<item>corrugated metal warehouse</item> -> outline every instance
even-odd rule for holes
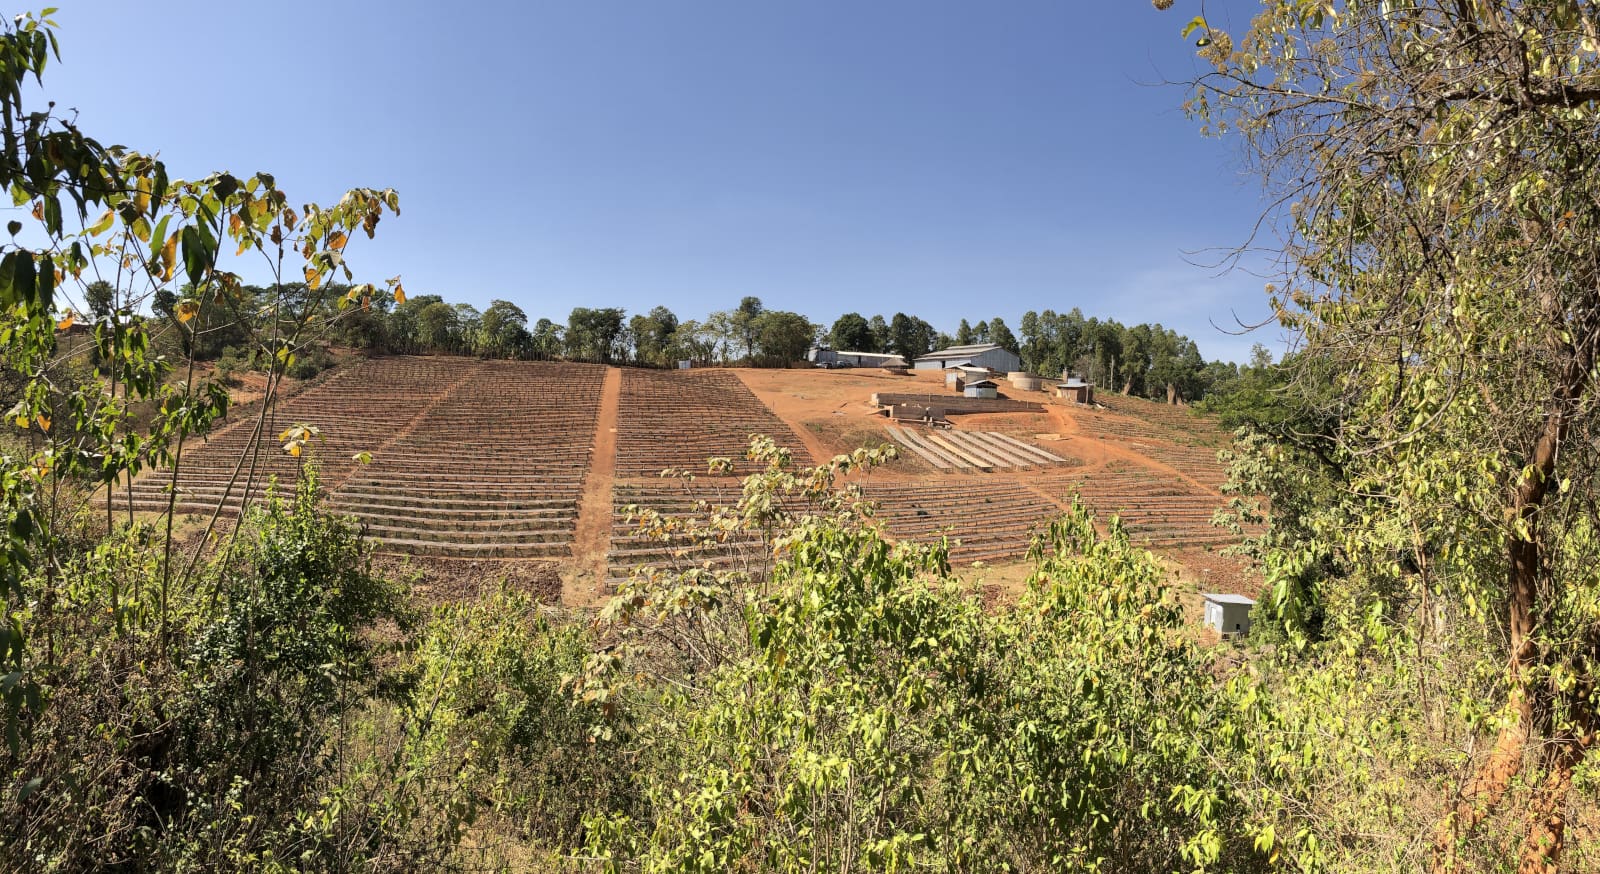
[[[995,344],[976,344],[972,345],[951,347],[918,357],[913,365],[916,370],[941,370],[962,365],[984,367],[999,374],[1021,370],[1021,361],[1017,355]]]

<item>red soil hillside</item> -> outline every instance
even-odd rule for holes
[[[769,434],[805,464],[892,439],[868,399],[879,391],[945,392],[935,373],[895,376],[876,371],[730,370],[659,371],[544,362],[484,362],[460,358],[392,357],[351,363],[281,403],[268,425],[261,451],[250,456],[255,421],[242,419],[185,449],[176,508],[181,515],[237,511],[252,462],[238,469],[240,456],[254,459],[258,474],[251,499],[259,498],[264,473],[293,478],[296,465],[271,438],[291,424],[313,424],[323,435],[314,450],[332,506],[356,517],[384,549],[418,568],[435,592],[461,590],[443,577],[498,566],[546,592],[559,573],[568,603],[594,603],[635,566],[736,561],[749,543],[724,544],[711,554],[653,542],[626,519],[626,507],[637,505],[667,512],[691,512],[700,501],[732,502],[740,491],[737,477],[704,475],[709,456],[741,457],[750,433]],[[1214,454],[1226,441],[1215,426],[1180,409],[1113,396],[1098,410],[1062,405],[1042,393],[1005,391],[1011,397],[1043,403],[1042,412],[954,416],[956,434],[922,434],[931,453],[912,453],[861,481],[886,533],[897,538],[949,538],[957,566],[1005,564],[1024,555],[1032,532],[1079,496],[1103,515],[1119,514],[1132,535],[1172,558],[1198,586],[1248,592],[1256,587],[1237,561],[1215,554],[1231,538],[1209,524],[1223,474]],[[155,471],[118,496],[119,505],[150,514],[165,511],[165,473]],[[691,484],[658,476],[669,466],[701,472]],[[964,467],[942,469],[939,458]],[[370,452],[370,465],[352,459]]]

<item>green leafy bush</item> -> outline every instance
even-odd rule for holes
[[[610,705],[572,701],[566,679],[581,671],[595,644],[591,634],[578,622],[553,622],[527,594],[503,587],[480,601],[441,607],[419,640],[414,663],[414,713],[403,732],[409,771],[444,778],[424,787],[427,796],[452,795],[454,807],[443,810],[449,830],[483,815],[493,820],[497,830],[544,847],[571,850],[581,846],[583,817],[594,810],[627,810],[633,808],[631,779],[637,755],[626,743],[628,716]]]
[[[336,765],[338,735],[356,707],[379,696],[385,673],[378,663],[386,648],[372,632],[380,623],[405,623],[402,592],[370,572],[367,549],[352,522],[323,513],[317,505],[315,472],[308,470],[291,496],[274,496],[248,517],[234,549],[213,560],[194,589],[161,598],[161,560],[146,528],[108,539],[73,564],[62,600],[30,617],[40,628],[33,669],[51,706],[41,709],[27,742],[5,761],[10,780],[29,791],[0,796],[0,812],[13,827],[0,836],[0,868],[81,869],[116,864],[145,868],[230,868],[277,858],[311,866],[330,848],[301,822]]]
[[[1248,869],[1263,862],[1251,849],[1226,783],[1207,765],[1222,712],[1206,656],[1194,643],[1161,566],[1115,527],[1102,539],[1086,509],[1078,506],[1035,546],[1040,568],[1021,604],[989,613],[951,577],[942,548],[890,544],[872,528],[834,516],[807,517],[780,539],[771,593],[745,601],[742,610],[750,648],[716,668],[710,681],[676,696],[661,725],[639,727],[667,756],[665,767],[641,771],[649,804],[645,815],[593,817],[590,849],[616,870],[695,872],[738,870],[1103,870]]]

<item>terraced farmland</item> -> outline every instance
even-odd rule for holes
[[[313,448],[332,507],[359,518],[371,536],[390,548],[415,554],[457,557],[566,558],[593,437],[603,366],[523,362],[479,362],[447,359],[388,358],[362,362],[280,405],[268,434],[298,422],[317,426],[324,436]],[[187,449],[180,469],[178,513],[210,513],[220,501],[226,511],[237,511],[243,489],[226,487],[240,458],[249,456],[254,422],[239,421],[207,442]],[[135,510],[164,511],[166,477],[158,473],[134,484],[133,502]],[[292,479],[298,466],[270,437],[255,458],[264,472]],[[370,452],[371,465],[356,464],[351,456]]]
[[[670,467],[705,472],[708,458],[730,457],[736,460],[736,470],[743,473],[754,469],[743,458],[751,434],[765,434],[794,451],[798,462],[812,461],[793,431],[728,371],[662,371],[626,369],[623,373],[619,415],[617,470],[618,476],[653,476]]]
[[[1075,410],[1073,414],[1086,434],[1129,449],[1176,470],[1208,489],[1219,489],[1225,479],[1225,470],[1217,459],[1217,452],[1227,445],[1226,436],[1218,429],[1178,408],[1142,400],[1118,397],[1108,410]]]
[[[355,517],[388,552],[449,559],[531,560],[573,570],[598,595],[638,567],[726,566],[737,561],[765,562],[757,540],[733,532],[708,544],[656,539],[625,518],[624,507],[638,505],[668,515],[703,514],[704,506],[733,504],[741,491],[736,477],[704,475],[707,457],[734,457],[739,474],[752,468],[742,457],[751,433],[767,434],[794,452],[798,465],[817,462],[798,435],[884,433],[881,419],[820,394],[830,378],[858,396],[860,387],[832,374],[796,372],[790,395],[826,413],[826,421],[782,418],[733,371],[656,371],[573,364],[397,357],[354,363],[278,406],[255,464],[258,484],[269,474],[292,479],[298,466],[272,438],[289,424],[315,424],[325,437],[315,448],[331,506]],[[1163,551],[1204,551],[1232,540],[1208,522],[1219,505],[1222,469],[1213,457],[1220,437],[1180,411],[1148,411],[1120,400],[1116,410],[1047,407],[1031,412],[978,416],[978,429],[891,434],[918,459],[875,472],[859,483],[887,535],[909,540],[949,539],[954,563],[1002,563],[1025,555],[1032,534],[1078,495],[1103,515],[1119,514],[1133,537]],[[254,422],[240,420],[185,451],[176,508],[179,513],[235,512],[242,490],[227,486],[251,441]],[[158,472],[135,483],[131,501],[135,510],[161,512],[166,508],[165,476]],[[658,477],[665,467],[697,472],[692,484]],[[1070,416],[1075,428],[1059,434],[1060,416]],[[358,465],[350,457],[365,450],[372,463]]]
[[[1061,511],[1061,505],[1017,476],[952,476],[938,483],[888,479],[862,483],[863,497],[876,506],[875,518],[892,538],[928,542],[950,538],[952,562],[1001,561],[1018,557],[1027,550],[1032,532]],[[654,536],[626,513],[630,505],[671,517],[706,518],[706,508],[733,504],[740,497],[737,484],[702,480],[689,484],[668,480],[619,485],[614,493],[612,544],[608,559],[613,584],[638,565],[672,569],[705,566],[724,568],[740,562],[761,563],[757,536],[739,535],[722,540],[701,541],[679,536]],[[806,509],[796,501],[789,509],[800,512]]]
[[[1052,482],[1046,488],[1066,502],[1075,494],[1104,517],[1114,514],[1120,517],[1131,537],[1153,547],[1164,548],[1226,545],[1236,539],[1232,534],[1211,524],[1213,513],[1225,502],[1219,495],[1198,489],[1183,479],[1123,462],[1114,462],[1098,469]]]

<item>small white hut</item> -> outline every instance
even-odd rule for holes
[[[1224,636],[1241,635],[1248,633],[1250,626],[1249,614],[1256,602],[1244,596],[1232,594],[1210,593],[1203,593],[1204,619],[1206,625],[1216,630]]]

